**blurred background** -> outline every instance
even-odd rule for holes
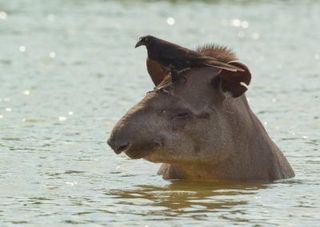
[[[319,222],[320,196],[319,185],[320,157],[319,152],[320,122],[319,118],[320,60],[319,40],[320,2],[316,1],[166,1],[147,1],[57,0],[48,1],[34,0],[0,0],[0,226],[59,226],[75,224],[86,226],[99,226],[103,225],[132,226],[170,225],[174,226],[251,225],[316,226]],[[207,43],[226,45],[234,50],[238,56],[252,71],[253,79],[247,95],[252,108],[261,120],[271,136],[284,153],[296,172],[296,178],[271,184],[235,185],[215,185],[179,181],[175,182],[164,181],[156,173],[159,165],[140,160],[130,160],[123,155],[117,157],[106,144],[106,139],[117,120],[153,87],[145,68],[146,48],[133,49],[138,37],[147,34],[151,34],[190,48]]]

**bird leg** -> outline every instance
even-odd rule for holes
[[[178,70],[172,67],[170,69],[170,74],[172,81],[173,84],[175,82],[182,78],[186,79],[182,76],[180,75],[187,71],[191,69],[190,67],[185,68],[181,70]]]
[[[170,73],[171,79],[173,84],[174,83],[178,80],[178,74],[179,76],[178,71],[174,70],[171,70]]]

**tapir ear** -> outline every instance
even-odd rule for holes
[[[150,59],[147,59],[146,63],[147,69],[147,70],[152,80],[156,87],[157,86],[158,86],[162,81],[168,73],[162,68],[160,64],[157,63],[157,62]]]
[[[247,66],[239,62],[233,61],[227,63],[238,67],[244,70],[235,72],[232,71],[222,70],[220,74],[222,91],[226,92],[230,92],[231,93],[233,97],[238,97],[242,95],[248,88],[247,88],[250,83],[251,79],[251,74]]]

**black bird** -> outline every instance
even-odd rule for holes
[[[234,72],[243,71],[241,68],[222,62],[215,58],[203,55],[197,52],[169,42],[155,37],[150,35],[139,38],[141,39],[136,43],[135,48],[140,46],[145,45],[147,49],[148,55],[147,63],[151,60],[156,62],[160,64],[164,69],[164,71],[170,72],[173,80],[174,80],[179,73],[194,67],[202,67],[206,66],[218,68]]]

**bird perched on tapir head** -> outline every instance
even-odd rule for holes
[[[218,59],[208,56],[206,56],[197,52],[169,42],[155,37],[150,35],[147,36],[141,37],[135,46],[136,48],[143,45],[146,46],[148,54],[147,62],[147,66],[148,70],[159,71],[159,74],[166,72],[166,74],[170,72],[173,79],[181,72],[191,68],[208,66],[222,69],[233,72],[240,71],[244,71],[238,67],[218,60]],[[161,68],[155,64],[160,64]],[[153,80],[157,80],[157,78],[152,78]],[[153,81],[156,83],[157,81]]]

